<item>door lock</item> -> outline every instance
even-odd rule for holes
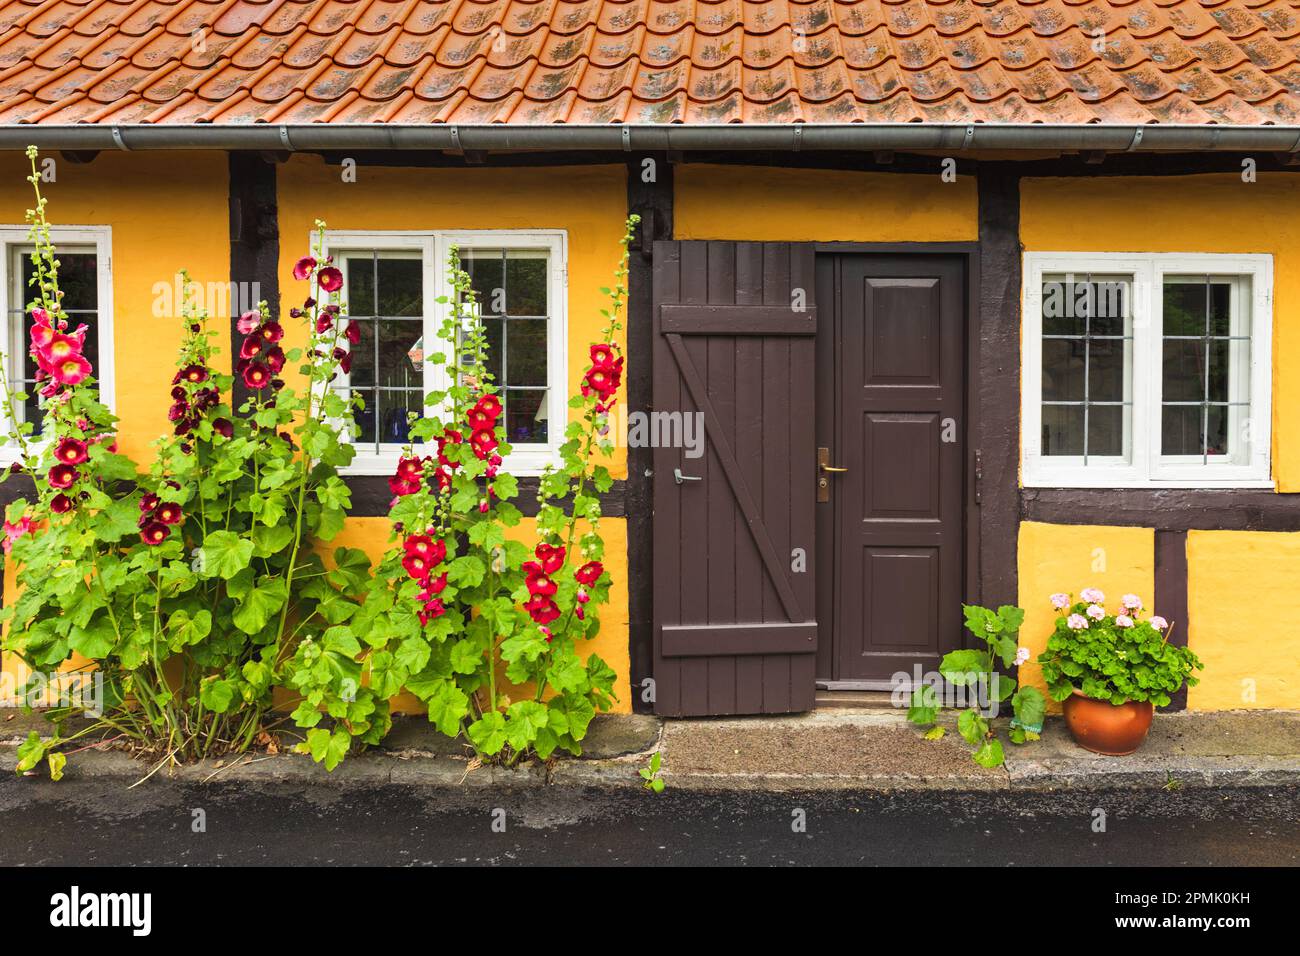
[[[674,468],[673,475],[676,483],[679,485],[687,481],[701,481],[704,479],[700,476],[692,476],[684,475],[679,468]]]
[[[817,482],[817,503],[825,503],[830,501],[830,483],[828,475],[847,472],[847,468],[830,465],[830,450],[826,447],[817,447],[817,464],[819,471]]]

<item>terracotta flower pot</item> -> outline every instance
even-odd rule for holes
[[[1089,698],[1076,691],[1063,702],[1065,721],[1076,743],[1088,750],[1105,755],[1119,756],[1134,753],[1147,736],[1153,719],[1153,705],[1149,702],[1129,702],[1119,705]]]

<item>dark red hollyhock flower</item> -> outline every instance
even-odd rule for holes
[[[56,514],[63,514],[72,510],[74,504],[71,498],[65,494],[60,493],[53,498],[50,505],[52,512]]]
[[[339,363],[341,371],[345,374],[350,374],[353,362],[353,357],[351,353],[347,353],[340,361]]]
[[[280,390],[284,388],[286,384],[284,380],[278,378],[274,378],[271,384],[273,389]]]
[[[535,549],[535,553],[545,573],[552,574],[558,572],[563,565],[565,557],[565,548],[561,545],[554,546],[542,542]]]
[[[603,572],[603,567],[600,561],[589,561],[574,572],[575,579],[581,584],[590,586],[595,584]]]
[[[239,333],[243,335],[250,335],[261,325],[262,319],[261,313],[256,310],[251,310],[242,314],[237,322],[236,328]]]
[[[308,278],[316,267],[317,261],[313,256],[302,256],[294,265],[292,274],[296,280],[302,281]]]
[[[286,359],[285,353],[278,345],[268,350],[263,359],[273,374],[277,374],[283,369]]]
[[[183,386],[177,385],[170,391],[170,397],[175,401],[181,401],[187,398],[187,391]]]
[[[252,359],[262,354],[268,346],[266,342],[257,336],[251,335],[244,339],[241,345],[240,354],[240,359]]]
[[[557,605],[551,598],[540,595],[535,595],[523,605],[525,609],[536,623],[544,626],[558,618],[561,613]]]
[[[88,457],[86,443],[76,438],[68,436],[61,440],[54,449],[54,456],[59,462],[69,465],[75,465],[85,462]]]
[[[199,364],[190,364],[180,371],[182,380],[194,384],[198,384],[207,381],[209,377],[209,372],[205,367]]]
[[[261,326],[256,332],[258,336],[267,342],[273,344],[277,343],[284,337],[284,332],[282,327],[278,322],[270,321]]]
[[[333,321],[331,316],[327,314],[322,314],[317,318],[315,327],[317,334],[323,334],[329,331],[333,326]]]
[[[609,344],[593,344],[590,348],[590,358],[593,366],[602,367],[613,367],[615,360],[615,351],[613,345]]]
[[[452,474],[446,467],[440,467],[434,472],[434,477],[440,491],[445,491],[449,490],[452,484]]]
[[[530,594],[536,596],[553,597],[557,592],[558,588],[554,580],[550,578],[537,562],[525,562],[522,567],[526,574],[526,585]]]
[[[270,371],[266,366],[256,362],[251,362],[244,368],[242,377],[245,385],[251,389],[262,389],[270,382],[272,375]]]
[[[189,443],[182,443],[179,447],[181,453],[187,455],[193,453],[193,445]]]
[[[79,477],[79,471],[72,465],[59,463],[51,467],[46,478],[50,486],[57,489],[68,489]]]
[[[218,418],[213,423],[213,430],[224,438],[229,439],[233,436],[233,423],[229,420],[222,418]]]
[[[426,604],[417,614],[422,626],[427,625],[428,621],[445,613],[445,607],[440,599],[433,599]]]
[[[179,504],[168,502],[164,502],[160,504],[155,513],[157,520],[167,525],[172,525],[180,523],[184,518],[183,511]]]
[[[193,419],[188,418],[178,422],[174,428],[174,434],[177,436],[184,436],[189,434],[192,430],[195,424]]]
[[[429,560],[432,565],[440,564],[445,558],[447,553],[446,543],[441,539],[434,539],[427,535],[412,535],[405,540],[404,551],[408,554],[418,554]]]
[[[431,578],[427,586],[427,592],[433,595],[441,594],[445,589],[448,583],[447,573],[445,572],[435,578]]]
[[[498,444],[493,432],[486,429],[481,429],[473,432],[470,441],[471,446],[476,456],[481,459],[487,459],[495,450]]]
[[[402,560],[402,566],[411,578],[420,581],[427,579],[434,565],[428,558],[420,554],[408,552]]]
[[[147,493],[139,500],[139,508],[142,513],[146,513],[154,511],[160,503],[160,498],[155,494],[151,493]]]
[[[360,343],[361,337],[361,329],[356,321],[348,321],[345,331],[345,335],[348,341],[352,345],[356,345]]]
[[[184,418],[189,411],[189,407],[188,403],[183,401],[178,401],[171,405],[168,411],[168,419],[172,422],[177,422]]]
[[[448,430],[444,435],[437,438],[437,458],[440,464],[450,467],[453,470],[458,467],[459,463],[450,461],[445,457],[444,452],[447,444],[460,444],[463,440],[463,436],[461,432],[456,430]]]
[[[332,293],[338,291],[343,286],[343,277],[341,271],[335,267],[331,266],[327,266],[317,272],[317,278],[320,288],[327,293]]]
[[[141,539],[146,545],[155,546],[161,544],[170,534],[170,528],[159,521],[151,521],[142,528],[140,534]]]
[[[200,408],[210,408],[215,406],[220,403],[220,394],[216,389],[208,388],[197,390],[194,397],[196,402]]]

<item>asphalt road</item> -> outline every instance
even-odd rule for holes
[[[186,786],[147,783],[128,792],[121,783],[67,780],[61,783],[0,777],[0,865],[430,865],[735,865],[758,864],[869,865],[1067,865],[1071,866],[1300,865],[1300,788],[1034,794],[929,792],[882,795],[877,793],[735,794],[605,792],[552,789],[489,794],[394,788],[289,790],[242,786]],[[1101,811],[1105,832],[1094,832]]]

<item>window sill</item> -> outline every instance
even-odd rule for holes
[[[559,465],[559,452],[548,449],[537,450],[518,448],[505,458],[500,468],[501,472],[520,477],[536,477],[541,475],[548,464]],[[400,451],[357,453],[351,464],[338,470],[341,476],[378,476],[387,477],[393,475],[401,455]]]
[[[1100,475],[1093,479],[1084,479],[1073,475],[1065,476],[1040,475],[1032,479],[1022,480],[1021,487],[1025,489],[1162,490],[1274,490],[1276,485],[1273,479],[1247,479],[1227,478],[1214,480],[1170,479],[1145,479],[1141,480],[1125,479],[1113,476]]]

